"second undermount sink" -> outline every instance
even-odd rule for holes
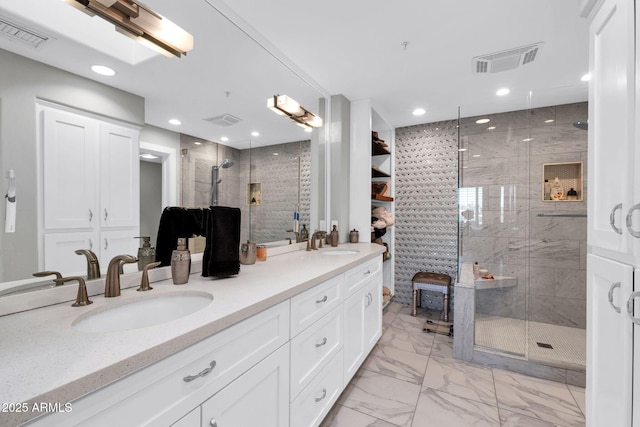
[[[324,255],[331,255],[335,256],[344,255],[351,255],[359,253],[359,251],[358,250],[350,249],[326,249],[324,250],[320,250],[319,254],[320,253]]]
[[[100,309],[84,314],[73,322],[72,327],[76,330],[84,332],[95,333],[111,332],[131,330],[160,324],[179,319],[196,312],[209,305],[213,299],[212,295],[202,292],[179,293],[165,294],[143,299],[139,299],[104,309]]]

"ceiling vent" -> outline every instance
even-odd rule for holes
[[[495,53],[478,56],[473,58],[473,72],[481,74],[490,73],[495,73],[513,69],[532,62],[536,59],[539,51],[542,48],[543,42]]]
[[[218,116],[206,119],[204,120],[214,124],[220,126],[226,127],[231,126],[241,121],[241,119],[237,117],[230,114],[224,114]]]
[[[41,33],[20,24],[13,22],[5,17],[0,16],[0,36],[7,38],[13,41],[17,41],[35,48],[37,48],[43,43],[47,41],[50,37],[46,36]]]

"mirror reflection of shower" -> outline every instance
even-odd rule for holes
[[[224,169],[232,167],[235,163],[227,158],[221,164],[217,166],[212,166],[212,178],[211,183],[212,181],[211,194],[211,206],[218,206],[219,184],[223,181],[219,176],[220,169]]]

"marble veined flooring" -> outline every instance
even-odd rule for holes
[[[453,359],[453,343],[451,337],[423,332],[422,327],[426,319],[424,312],[415,318],[410,315],[410,307],[392,303],[385,310],[383,321],[383,335],[371,354],[349,384],[323,422],[320,427],[468,427],[492,426],[501,427],[569,427],[585,425],[584,410],[585,393],[583,388],[568,385]]]

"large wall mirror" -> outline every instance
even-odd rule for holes
[[[166,0],[148,0],[144,3],[194,35],[194,49],[182,58],[168,58],[117,33],[112,25],[96,17],[91,17],[62,1],[38,0],[33,1],[5,0],[0,5],[0,19],[27,35],[21,39],[0,35],[0,133],[0,173],[3,197],[7,190],[9,170],[15,171],[17,219],[14,233],[0,232],[0,283],[30,279],[34,272],[45,269],[43,231],[45,174],[42,169],[42,109],[54,107],[73,114],[85,115],[107,123],[115,122],[139,130],[140,153],[156,157],[140,163],[140,234],[154,236],[163,206],[210,206],[215,196],[218,204],[242,209],[242,239],[259,243],[285,240],[296,237],[287,231],[292,227],[294,209],[300,211],[300,224],[314,230],[325,217],[325,130],[321,128],[308,132],[285,117],[278,116],[267,108],[267,99],[276,94],[287,94],[329,123],[326,110],[326,93],[275,53],[221,3],[211,0],[196,0],[186,5]],[[100,76],[90,71],[93,64],[107,65],[117,71],[113,77]],[[167,123],[173,117],[183,122],[178,127]],[[4,203],[0,215],[4,231],[5,214]],[[134,240],[131,252],[138,246]]]

